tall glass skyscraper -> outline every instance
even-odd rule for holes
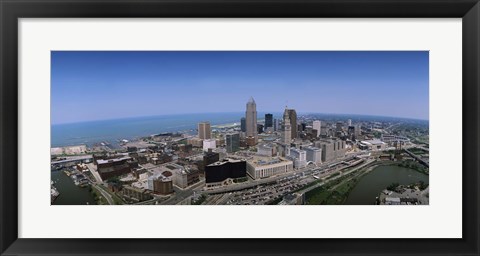
[[[269,127],[273,127],[273,115],[269,113],[268,113],[266,114],[265,115],[265,129]]]
[[[246,108],[246,137],[249,137],[254,138],[254,142],[257,143],[258,139],[257,130],[257,117],[256,104],[252,96],[248,102],[247,101]]]

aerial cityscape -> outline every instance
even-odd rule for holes
[[[52,205],[429,205],[428,52],[147,52],[84,52],[52,51],[52,87],[51,176],[50,192]]]

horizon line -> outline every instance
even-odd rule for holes
[[[132,116],[122,117],[103,119],[99,119],[79,121],[68,122],[56,123],[51,123],[50,126],[62,125],[75,124],[95,122],[109,121],[118,120],[128,119],[143,118],[153,117],[168,116],[182,115],[205,114],[223,114],[244,113],[244,111],[240,111],[238,112],[194,112],[186,113],[166,114],[162,114],[138,116]],[[353,116],[361,116],[391,118],[407,119],[411,120],[424,121],[429,121],[429,119],[425,119],[409,117],[391,116],[380,115],[370,114],[362,114],[340,113],[336,113],[314,112],[297,112],[297,115],[310,115],[314,114],[329,115]],[[273,112],[271,111],[260,111],[260,113],[283,113],[280,111]]]

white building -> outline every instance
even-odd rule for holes
[[[411,142],[409,141],[411,140],[404,136],[394,135],[390,135],[382,134],[381,140],[386,143],[391,144],[398,142],[400,142],[403,144]]]
[[[376,139],[372,140],[361,141],[359,144],[360,148],[365,148],[372,151],[378,151],[385,150],[387,145],[386,143],[380,140]]]
[[[216,147],[216,140],[214,139],[207,139],[203,140],[203,149],[204,151],[208,151],[208,149],[215,149]]]
[[[292,171],[293,169],[293,162],[284,158],[278,157],[270,158],[272,157],[255,157],[247,161],[247,174],[254,179],[258,179],[276,175]]]
[[[321,132],[321,121],[315,120],[317,121],[313,121],[313,123],[312,128],[317,131],[317,137],[319,137]]]

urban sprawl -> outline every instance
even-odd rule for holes
[[[198,123],[198,134],[183,132],[157,134],[131,141],[121,140],[121,148],[112,148],[107,141],[88,147],[84,145],[51,148],[51,171],[61,171],[68,175],[76,185],[90,190],[98,204],[191,205],[255,205],[342,204],[360,179],[379,166],[394,165],[412,169],[428,176],[429,171],[428,152],[428,122],[424,125],[402,119],[369,120],[341,118],[326,120],[321,120],[313,114],[297,116],[296,110],[286,107],[282,118],[274,118],[274,114],[267,114],[258,121],[255,99],[251,98],[246,105],[245,115],[238,123],[212,126],[208,120]],[[410,184],[393,183],[379,192],[377,196],[371,199],[371,204],[394,205],[417,205],[428,204],[428,184],[418,182]],[[57,197],[64,196],[53,179],[51,185],[51,200],[53,205]]]

